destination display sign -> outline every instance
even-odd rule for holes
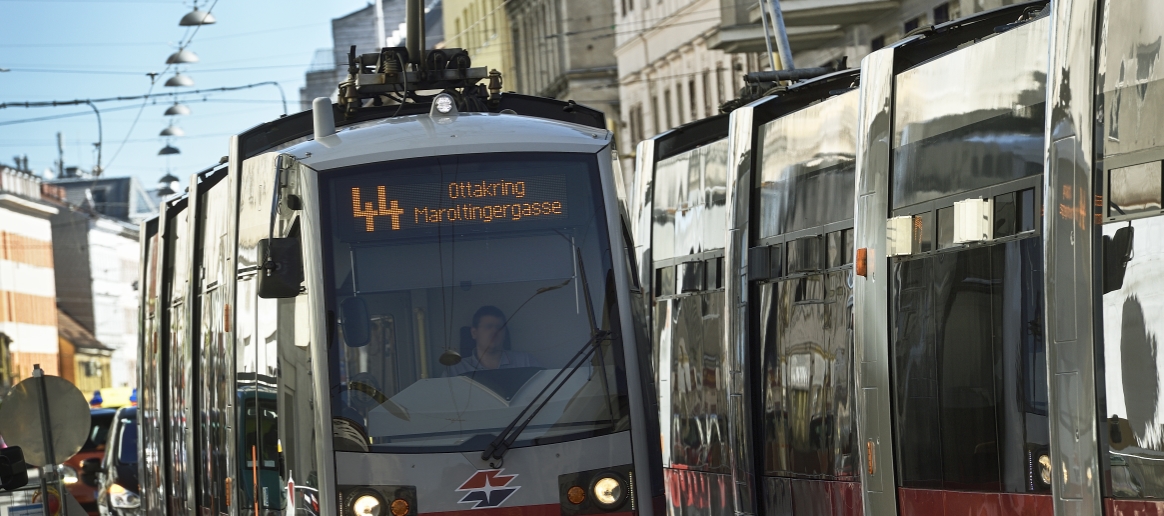
[[[448,225],[523,225],[532,222],[568,218],[568,183],[565,175],[541,175],[525,177],[511,177],[392,185],[375,181],[376,176],[346,184],[338,184],[336,213],[349,235],[389,234]]]

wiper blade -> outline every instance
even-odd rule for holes
[[[602,341],[610,338],[611,332],[598,329],[585,271],[585,267],[580,248],[574,246],[579,265],[580,281],[586,303],[587,316],[591,331],[591,337],[582,347],[534,397],[531,401],[491,443],[482,454],[482,460],[496,459],[501,461],[504,455],[533,419],[566,383],[569,379],[595,352]],[[538,399],[544,395],[552,387],[552,391],[531,411]],[[569,369],[564,377],[561,375]]]
[[[482,453],[481,460],[501,460],[516,440],[542,409],[557,393],[580,367],[587,362],[597,349],[602,341],[608,339],[612,333],[606,331],[597,331],[584,345],[566,364],[534,397],[531,401],[489,445]],[[552,387],[554,388],[535,407],[535,403]]]

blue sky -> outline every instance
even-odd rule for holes
[[[171,120],[163,114],[173,99],[123,101],[98,103],[103,124],[103,161],[106,176],[136,176],[149,188],[169,169],[185,183],[189,175],[214,164],[228,151],[229,136],[283,114],[279,91],[272,86],[203,95],[182,95],[182,91],[243,85],[274,80],[282,86],[291,113],[299,111],[298,92],[317,49],[331,47],[330,20],[367,6],[367,0],[198,0],[202,11],[212,6],[217,23],[200,27],[187,48],[198,55],[200,62],[183,66],[183,72],[195,81],[193,88],[169,88],[161,85],[173,70],[158,79],[151,93],[176,93],[193,114],[172,118],[187,134],[171,141],[182,153],[168,158],[157,154],[167,140],[157,135]],[[142,95],[151,91],[148,73],[166,71],[165,59],[193,32],[177,23],[193,6],[192,1],[170,0],[0,0],[0,69],[12,70],[0,73],[0,103],[84,99]],[[56,132],[65,133],[65,164],[90,170],[96,162],[97,120],[89,106],[0,108],[0,163],[12,165],[14,155],[28,155],[31,169],[40,173],[53,167],[58,155]],[[26,120],[74,114],[59,118],[37,121]]]

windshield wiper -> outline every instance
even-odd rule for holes
[[[532,399],[529,403],[489,445],[481,454],[482,460],[502,460],[505,454],[541,410],[556,394],[582,365],[586,363],[599,347],[601,342],[610,338],[611,332],[598,329],[585,272],[584,264],[579,270],[591,333],[591,337],[578,351]],[[575,246],[576,253],[581,263],[581,250]],[[535,402],[549,392],[534,409]]]

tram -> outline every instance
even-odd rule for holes
[[[291,514],[351,515],[490,514],[524,515],[655,514],[663,491],[654,390],[639,307],[643,306],[616,154],[602,113],[573,103],[501,92],[500,76],[473,67],[459,49],[385,48],[375,53],[349,56],[350,73],[337,104],[317,98],[312,110],[264,124],[232,138],[223,163],[191,177],[188,194],[167,201],[143,231],[140,478],[142,511],[147,515]]]
[[[1164,6],[1152,1],[1059,1],[1015,4],[919,31],[864,58],[859,70],[843,70],[788,85],[769,84],[762,95],[733,108],[725,137],[720,118],[698,121],[639,144],[631,211],[653,327],[667,500],[671,514],[1153,514],[1164,511],[1159,379],[1163,273],[1158,242],[1164,241],[1164,190],[1160,42],[1164,35]],[[692,157],[727,137],[726,221],[713,232],[702,229],[687,193],[705,176]],[[689,374],[693,352],[703,349],[700,375]]]

